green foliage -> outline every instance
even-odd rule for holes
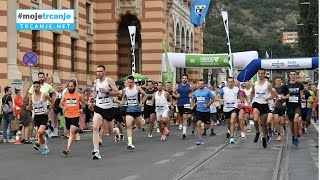
[[[228,52],[226,37],[223,23],[219,7],[228,12],[229,16],[229,27],[232,52],[248,51],[253,50],[258,51],[260,57],[264,58],[266,51],[272,51],[272,58],[281,57],[300,57],[304,55],[299,48],[292,48],[283,44],[280,40],[281,32],[280,28],[297,28],[295,20],[299,15],[299,4],[297,0],[220,0],[218,5],[216,1],[212,1],[211,6],[206,19],[206,27],[204,31],[204,53],[224,53]]]

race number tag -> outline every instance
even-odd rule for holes
[[[234,109],[235,107],[235,103],[227,103],[226,106],[226,108],[230,109]]]
[[[197,102],[204,102],[205,101],[205,97],[197,97]]]
[[[300,99],[296,96],[289,96],[289,102],[296,103],[298,103],[298,99]]]
[[[157,106],[156,110],[157,108],[157,111],[163,111],[164,110],[164,106]]]
[[[266,99],[265,96],[266,96],[265,93],[256,93],[256,98],[258,99],[265,100]]]
[[[146,100],[146,105],[150,105],[149,106],[151,105],[151,100]]]
[[[190,104],[186,104],[185,103],[184,108],[189,109],[191,108]]]
[[[306,108],[306,102],[302,102],[304,103],[301,103],[301,108]]]
[[[137,105],[137,100],[135,99],[129,99],[131,100],[127,100],[128,105]]]
[[[77,100],[75,99],[67,99],[67,101],[66,101],[68,106],[75,106],[77,104]]]
[[[40,113],[44,113],[44,108],[42,107],[40,108],[35,108],[34,110],[36,114]]]
[[[101,97],[99,98],[100,102],[99,104],[106,104],[110,103],[110,99],[107,97]]]

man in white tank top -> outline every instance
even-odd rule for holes
[[[248,133],[252,131],[251,130],[253,123],[253,110],[251,105],[249,105],[250,97],[251,97],[251,93],[252,89],[249,81],[246,81],[243,85],[244,89],[243,89],[246,95],[245,104],[245,120],[248,126],[246,127],[248,127],[247,131]]]
[[[147,94],[143,91],[141,87],[134,84],[134,78],[133,76],[129,76],[127,80],[128,84],[128,86],[125,91],[125,93],[122,98],[122,102],[119,104],[122,106],[126,100],[127,104],[126,115],[126,125],[128,142],[127,145],[127,149],[131,150],[135,149],[135,147],[132,143],[132,138],[133,140],[132,133],[132,124],[135,119],[136,128],[141,129],[142,127],[142,123],[141,108],[145,105],[143,105],[147,98]],[[140,98],[139,94],[143,95],[142,96],[142,100],[140,102]]]
[[[34,94],[29,96],[29,105],[28,109],[30,110],[33,108],[35,113],[34,122],[36,128],[37,126],[38,130],[37,129],[38,138],[37,142],[34,146],[34,150],[38,150],[42,149],[42,155],[47,155],[50,150],[49,149],[46,143],[45,139],[46,129],[48,121],[48,114],[53,107],[54,103],[53,99],[46,93],[42,93],[40,90],[40,82],[36,80],[33,84],[34,90]],[[47,108],[47,101],[51,102],[50,103],[49,108]]]
[[[258,71],[258,79],[255,83],[252,88],[250,100],[249,105],[252,104],[254,120],[254,123],[256,131],[256,135],[253,142],[257,143],[260,135],[259,126],[259,117],[261,120],[263,131],[262,145],[265,149],[267,146],[267,140],[266,140],[268,132],[267,125],[267,117],[269,109],[268,104],[269,100],[274,98],[272,94],[272,84],[265,79],[265,69],[261,68]]]
[[[104,119],[105,120],[107,121],[108,132],[113,132],[113,116],[114,112],[112,108],[113,104],[113,97],[119,96],[120,94],[118,89],[113,79],[110,78],[106,76],[106,70],[104,65],[99,65],[97,68],[96,72],[97,76],[95,90],[93,91],[95,98],[94,112],[93,119],[93,144],[94,148],[92,152],[92,159],[95,160],[101,159],[101,156],[99,152],[99,128]]]
[[[169,110],[168,101],[172,102],[171,101],[171,97],[170,94],[166,91],[164,91],[162,82],[158,82],[158,91],[157,91],[152,95],[151,104],[151,105],[155,106],[156,116],[156,118],[161,135],[161,139],[159,140],[165,140],[166,136],[169,132],[168,127],[167,128],[169,121]]]

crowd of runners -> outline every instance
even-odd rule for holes
[[[44,155],[49,153],[48,143],[50,138],[58,135],[57,121],[57,113],[63,115],[65,119],[65,134],[68,138],[66,149],[62,151],[66,156],[70,153],[72,145],[80,129],[81,114],[85,114],[88,123],[92,112],[92,139],[93,143],[92,160],[101,159],[99,148],[105,134],[114,136],[115,142],[127,140],[127,150],[135,150],[132,130],[136,128],[146,132],[146,138],[152,138],[155,124],[160,135],[160,140],[164,142],[170,134],[170,125],[175,124],[181,131],[181,139],[187,138],[187,127],[192,128],[192,134],[197,133],[196,145],[205,144],[202,137],[208,135],[206,131],[210,129],[210,136],[215,136],[214,127],[226,120],[226,136],[230,143],[234,143],[236,139],[235,131],[239,129],[241,138],[246,138],[246,132],[251,132],[254,126],[256,134],[253,140],[255,144],[260,140],[264,149],[272,137],[281,142],[283,134],[287,131],[286,126],[289,122],[292,136],[292,144],[297,147],[299,143],[299,137],[306,133],[312,117],[317,116],[318,102],[318,92],[316,84],[310,84],[298,81],[296,71],[290,69],[288,82],[284,82],[281,77],[276,77],[272,83],[266,76],[264,69],[258,69],[258,80],[252,85],[248,82],[240,83],[232,77],[227,78],[226,86],[223,82],[219,88],[204,84],[206,82],[202,79],[189,84],[187,75],[183,75],[180,82],[173,87],[171,82],[159,82],[147,81],[145,85],[137,85],[133,76],[129,76],[122,86],[116,85],[113,79],[106,76],[106,67],[100,64],[96,69],[97,77],[92,88],[83,93],[79,92],[76,81],[70,80],[67,84],[67,88],[56,91],[48,84],[44,82],[44,73],[39,73],[39,81],[35,81],[24,98],[24,102],[21,108],[20,117],[23,126],[22,133],[22,142],[31,144],[29,129],[36,128],[36,141],[33,147]],[[5,91],[6,95],[2,98],[2,104],[7,104],[10,108],[14,109],[9,87]],[[3,115],[5,120],[18,116],[18,112],[8,112]],[[8,124],[3,129],[5,143],[7,140],[7,133]],[[260,125],[262,130],[262,135],[260,135]],[[48,129],[48,125],[54,127]]]

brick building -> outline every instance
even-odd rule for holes
[[[0,84],[2,88],[14,81],[21,80],[26,91],[30,84],[30,74],[32,74],[32,81],[37,80],[37,72],[42,71],[53,77],[53,84],[64,83],[71,79],[76,79],[81,87],[91,86],[95,75],[96,64],[103,64],[107,66],[108,75],[115,79],[123,77],[130,74],[130,42],[128,30],[128,25],[133,25],[137,27],[135,55],[136,55],[136,71],[154,80],[160,80],[161,72],[161,56],[163,52],[161,40],[167,38],[170,52],[188,52],[199,53],[203,51],[202,47],[203,33],[201,28],[194,28],[189,19],[189,4],[184,0],[16,0],[0,1],[0,80]],[[72,31],[16,31],[15,26],[15,10],[18,8],[26,9],[33,8],[49,9],[54,8],[68,8],[75,9],[76,30]],[[39,60],[37,66],[31,69],[24,65],[22,60],[24,53],[32,51],[38,55]],[[192,80],[202,77],[202,69],[177,69],[178,76],[186,72]]]

